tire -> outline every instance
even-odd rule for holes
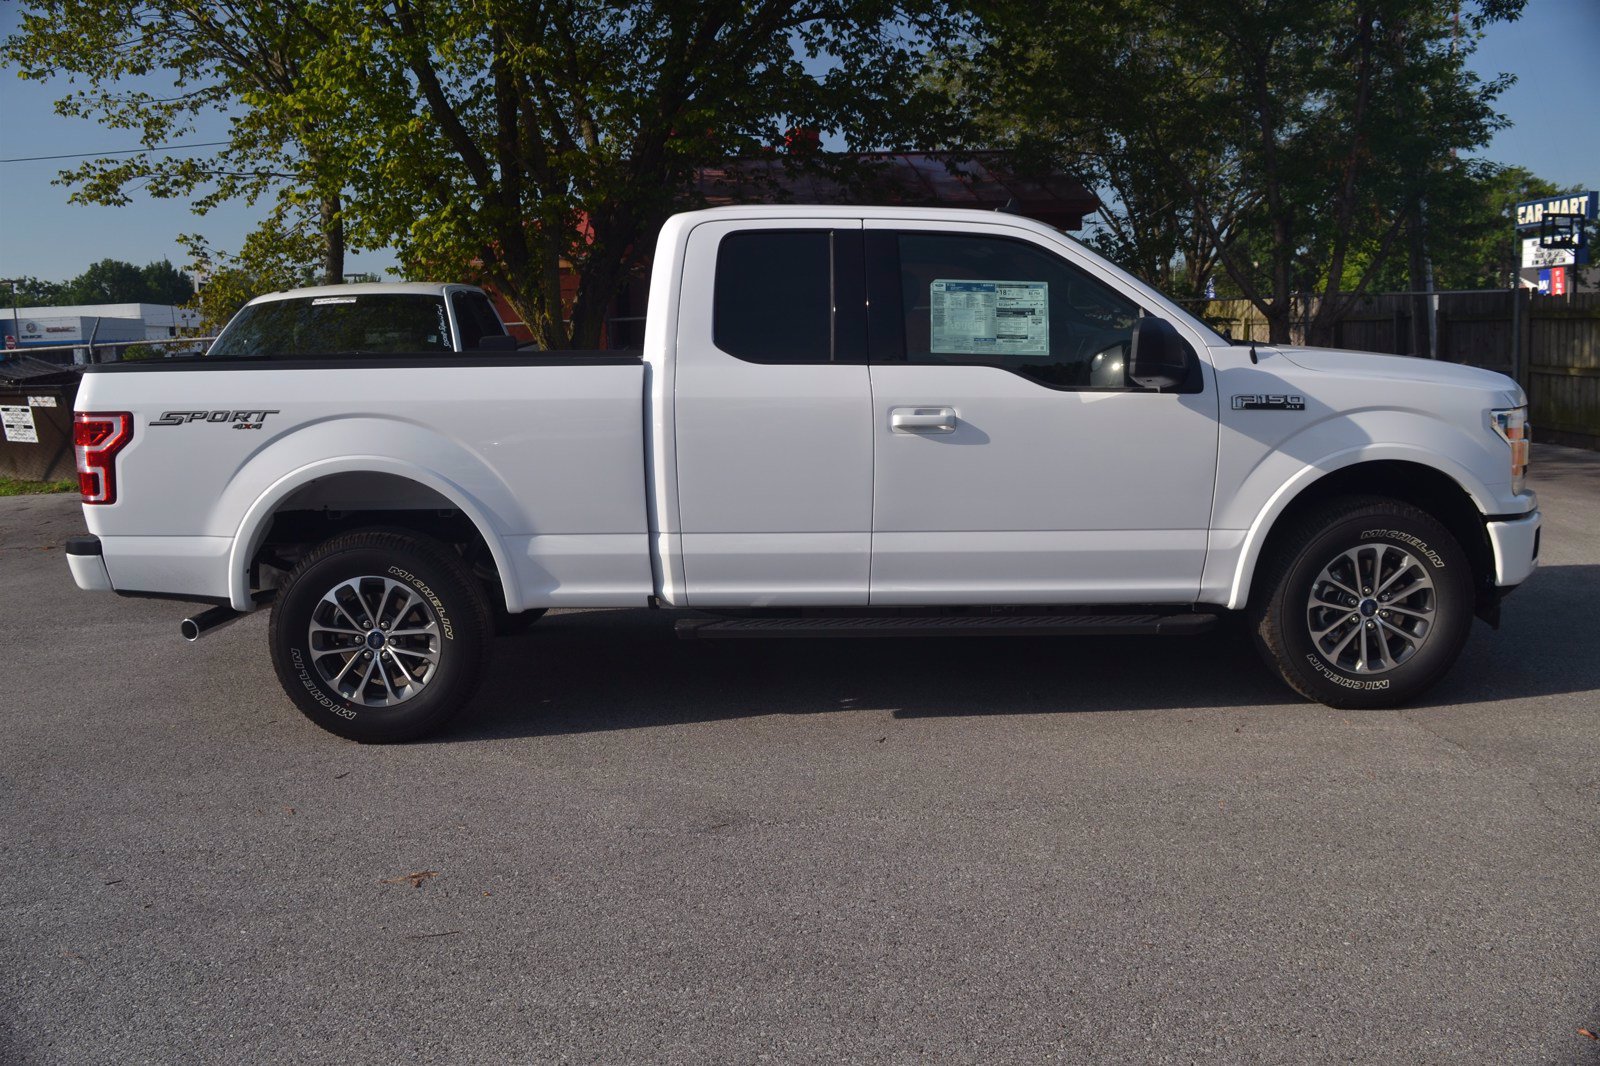
[[[478,686],[490,646],[489,611],[479,584],[454,552],[438,541],[407,531],[373,530],[348,533],[328,540],[308,553],[288,576],[273,611],[268,634],[271,658],[283,689],[304,715],[326,730],[362,743],[391,743],[416,739],[439,729],[462,709]]]
[[[1473,578],[1465,551],[1443,525],[1423,511],[1394,499],[1370,497],[1342,497],[1314,510],[1295,525],[1260,572],[1250,611],[1251,629],[1260,654],[1291,688],[1311,699],[1338,708],[1384,708],[1409,702],[1433,685],[1457,659],[1468,636],[1474,615]]]

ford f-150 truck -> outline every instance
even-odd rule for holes
[[[181,624],[189,639],[271,602],[268,651],[287,694],[314,723],[357,741],[401,741],[440,727],[472,694],[495,633],[554,607],[654,606],[684,611],[678,630],[691,637],[1193,633],[1240,612],[1265,659],[1299,694],[1339,707],[1387,707],[1417,696],[1457,658],[1475,615],[1496,624],[1499,598],[1529,575],[1538,557],[1540,513],[1524,483],[1529,443],[1524,393],[1504,375],[1419,359],[1232,342],[1053,228],[1013,215],[946,209],[786,206],[726,208],[675,215],[658,238],[642,353],[341,353],[273,359],[214,357],[89,368],[78,397],[76,440],[88,533],[66,546],[79,587],[215,604]]]

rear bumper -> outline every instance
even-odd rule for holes
[[[1527,515],[1507,520],[1495,520],[1485,523],[1494,558],[1495,585],[1502,589],[1509,589],[1522,583],[1537,566],[1540,543],[1541,513],[1536,510]]]
[[[69,538],[64,548],[76,583],[84,590],[114,592],[119,595],[143,598],[172,599],[187,602],[228,602],[227,589],[228,550],[232,543],[231,538],[205,537],[160,537],[100,536],[86,534]]]
[[[104,561],[100,539],[92,535],[82,535],[69,538],[65,546],[65,553],[75,582],[79,588],[88,591],[115,591]]]

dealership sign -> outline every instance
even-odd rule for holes
[[[1554,268],[1580,266],[1590,262],[1589,231],[1600,214],[1600,192],[1589,191],[1564,194],[1520,203],[1515,206],[1515,222],[1522,245],[1521,264],[1523,268],[1548,272]],[[1541,292],[1550,284],[1548,277],[1541,277]]]
[[[1592,222],[1597,218],[1597,211],[1600,207],[1600,191],[1577,192],[1520,203],[1515,206],[1516,227],[1521,230],[1538,228],[1546,215],[1578,215]]]

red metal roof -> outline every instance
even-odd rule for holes
[[[1003,152],[983,152],[960,158],[946,153],[856,153],[838,158],[859,170],[842,181],[832,176],[797,170],[784,156],[733,161],[699,170],[697,190],[711,207],[739,203],[802,203],[874,205],[921,204],[994,209],[1015,200],[1019,213],[1065,230],[1080,229],[1085,216],[1099,208],[1098,198],[1074,177],[1060,173],[1021,178],[1007,163]]]

